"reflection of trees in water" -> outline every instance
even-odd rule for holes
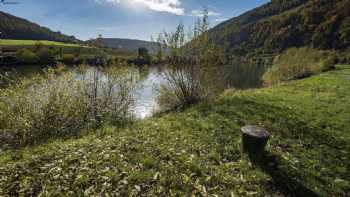
[[[28,78],[34,76],[34,75],[43,74],[43,71],[46,66],[38,65],[18,65],[14,66],[12,65],[9,65],[5,66],[0,66],[0,88],[4,88],[11,84],[15,84],[17,83],[24,78]]]
[[[268,67],[268,66],[261,64],[255,64],[244,62],[238,62],[231,65],[224,66],[224,77],[227,87],[233,87],[238,89],[257,88],[262,86],[262,81],[261,79],[263,75],[266,71]]]
[[[139,76],[139,82],[141,82],[145,81],[148,77],[150,73],[150,69],[149,66],[145,65],[143,66],[137,66],[137,68]]]

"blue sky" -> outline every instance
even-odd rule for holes
[[[163,30],[173,30],[176,25],[181,22],[188,26],[192,25],[196,17],[200,14],[199,10],[208,9],[210,12],[211,25],[213,26],[218,24],[224,20],[231,18],[251,9],[270,1],[268,0],[15,0],[21,3],[14,5],[0,5],[0,10],[32,21],[56,31],[60,31],[66,34],[73,35],[80,39],[84,40],[97,37],[98,33],[105,37],[130,38],[135,39],[150,40],[151,35],[155,35]]]

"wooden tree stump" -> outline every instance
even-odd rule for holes
[[[264,155],[266,146],[269,138],[270,136],[269,132],[265,129],[257,126],[251,125],[244,126],[246,127],[241,128],[242,136],[242,151],[243,153],[247,153],[249,157],[253,162],[257,162],[261,160]]]

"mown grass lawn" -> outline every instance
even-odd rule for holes
[[[107,126],[85,137],[63,141],[56,141],[46,144],[14,151],[2,152],[0,158],[0,196],[14,196],[19,194],[52,196],[57,195],[69,196],[110,194],[124,196],[275,196],[286,195],[297,196],[350,196],[350,66],[340,66],[337,70],[309,78],[258,90],[251,90],[236,92],[227,92],[214,101],[201,104],[181,113],[174,113],[138,122],[124,129],[118,129]],[[267,150],[268,154],[266,160],[257,166],[252,166],[240,153],[240,128],[247,124],[256,124],[266,127],[272,134]]]
[[[0,39],[0,46],[34,46],[38,43],[40,43],[45,46],[53,46],[70,47],[82,47],[82,45],[76,44],[59,42],[42,40],[16,40],[4,39]]]

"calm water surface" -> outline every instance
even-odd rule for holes
[[[150,67],[145,71],[139,71],[142,72],[146,72],[145,75],[145,79],[141,81],[142,85],[141,86],[137,91],[136,95],[135,96],[136,98],[135,115],[140,118],[143,118],[151,116],[153,112],[157,110],[158,106],[157,105],[157,97],[158,95],[156,90],[163,82],[164,84],[164,79],[162,76],[162,71],[160,68],[154,67]]]
[[[160,68],[155,66],[139,68],[139,73],[142,79],[140,82],[140,86],[135,93],[135,109],[133,110],[137,118],[145,118],[151,116],[153,112],[157,110],[157,92],[156,90],[164,81],[162,74],[164,72],[164,68]],[[265,71],[266,71],[267,67],[262,65],[229,65],[224,67],[223,77],[224,79],[225,87],[229,88],[242,89],[257,88],[262,87],[261,78]],[[24,66],[16,66],[15,68],[17,73],[21,76],[30,76],[39,73],[45,67],[41,66],[31,66],[28,65]]]

